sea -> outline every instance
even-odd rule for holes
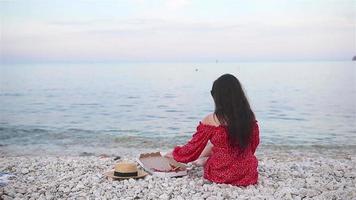
[[[356,62],[349,61],[279,62],[219,62],[173,62],[77,63],[2,64],[0,68],[0,151],[13,151],[31,153],[50,151],[57,154],[65,152],[93,152],[97,149],[134,148],[169,148],[187,142],[195,132],[197,125],[205,116],[214,111],[214,103],[210,93],[213,81],[223,74],[229,73],[235,75],[241,82],[260,126],[261,145],[284,146],[336,146],[345,147],[356,144]]]

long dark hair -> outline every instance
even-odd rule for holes
[[[229,141],[231,146],[235,148],[237,146],[244,150],[248,145],[250,141],[252,129],[252,125],[255,119],[255,116],[246,97],[242,87],[238,79],[234,76],[230,74],[224,74],[214,81],[211,92],[215,103],[215,109],[214,113],[217,117],[220,123],[228,127]]]

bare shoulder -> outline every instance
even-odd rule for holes
[[[203,124],[211,125],[215,126],[219,126],[220,124],[217,118],[214,113],[211,113],[205,117],[202,121]]]

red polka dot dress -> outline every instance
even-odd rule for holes
[[[231,148],[228,139],[228,130],[226,126],[215,126],[204,124],[200,122],[195,133],[190,141],[183,146],[176,146],[173,152],[173,156],[176,161],[186,163],[197,160],[209,140],[213,143],[212,154],[208,159],[204,167],[204,178],[217,183],[224,183],[239,186],[245,186],[257,183],[258,175],[257,166],[258,168],[258,160],[254,154],[259,142],[259,128],[256,120],[253,125],[251,142],[244,151],[238,148]]]

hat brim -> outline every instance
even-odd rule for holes
[[[114,174],[114,170],[110,170],[112,171],[109,171],[103,174],[106,176],[113,179],[129,179],[131,178],[136,179],[146,177],[144,176],[148,175],[148,173],[142,170],[138,170],[138,175],[136,176],[125,177],[115,176]]]

